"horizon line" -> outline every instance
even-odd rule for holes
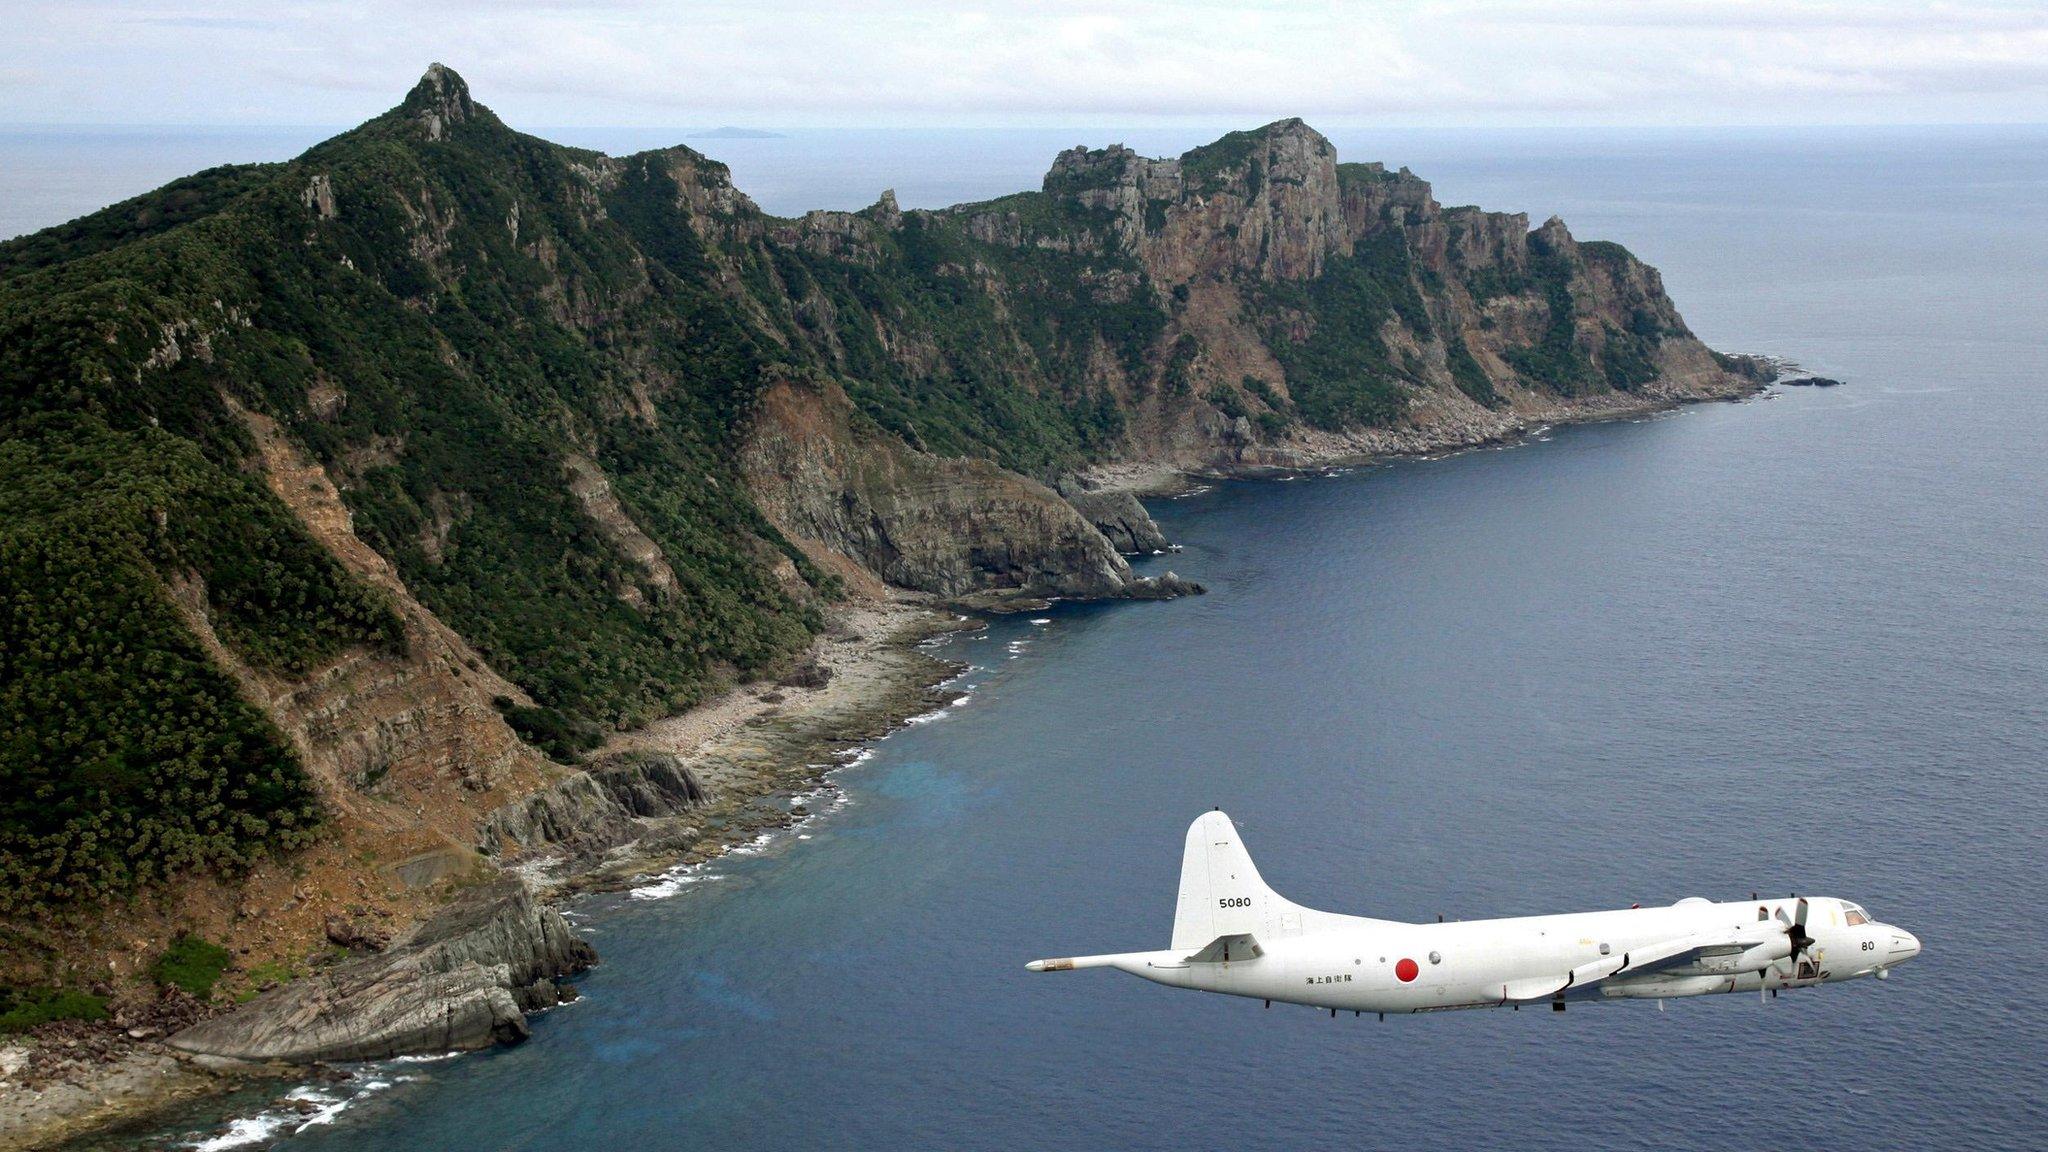
[[[1419,124],[1332,124],[1332,130],[1413,132],[1762,131],[2048,128],[2048,120],[2013,120],[1689,123]],[[522,126],[506,124],[515,131],[531,136],[553,131],[670,131],[702,133],[728,129],[781,132],[1032,132],[1203,129],[1241,121],[1221,116],[1211,120],[1084,125],[959,123],[927,124],[671,123],[667,124],[602,123]],[[0,121],[0,132],[117,130],[312,131],[347,132],[369,121],[349,123],[286,123],[220,121]],[[1253,128],[1287,119],[1301,119],[1312,128],[1318,127],[1309,116],[1284,116],[1273,120],[1243,121]],[[746,138],[726,137],[724,143]]]

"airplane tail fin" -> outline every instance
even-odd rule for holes
[[[1266,886],[1239,838],[1231,819],[1220,810],[1211,810],[1192,822],[1186,837],[1172,941],[1173,949],[1198,950],[1225,936],[1250,936],[1265,932],[1269,920],[1294,907]]]

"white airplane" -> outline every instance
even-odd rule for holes
[[[1872,975],[1886,979],[1890,968],[1919,954],[1922,945],[1911,932],[1875,921],[1858,904],[1825,897],[1716,902],[1693,896],[1666,907],[1462,922],[1411,924],[1315,911],[1288,902],[1265,885],[1227,815],[1217,809],[1195,820],[1187,835],[1171,949],[1034,961],[1026,966],[1034,973],[1106,967],[1177,987],[1353,1012],[1403,1013],[1549,1002],[1557,1012],[1573,1001],[1677,997],[1812,986]]]

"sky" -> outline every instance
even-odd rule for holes
[[[1046,126],[1264,120],[1299,114],[1322,126],[1753,125],[2048,122],[2048,3],[2043,0],[1391,0],[1376,3],[1164,0],[845,0],[754,0],[748,3],[617,0],[0,0],[0,124],[338,125],[358,122],[396,103],[432,60],[461,72],[477,97],[516,125],[835,127]]]

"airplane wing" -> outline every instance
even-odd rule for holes
[[[1540,1001],[1621,976],[1642,974],[1691,962],[1701,957],[1739,954],[1777,937],[1778,933],[1745,930],[1710,933],[1694,933],[1599,959],[1556,976],[1546,975],[1503,984],[1501,1003]]]

